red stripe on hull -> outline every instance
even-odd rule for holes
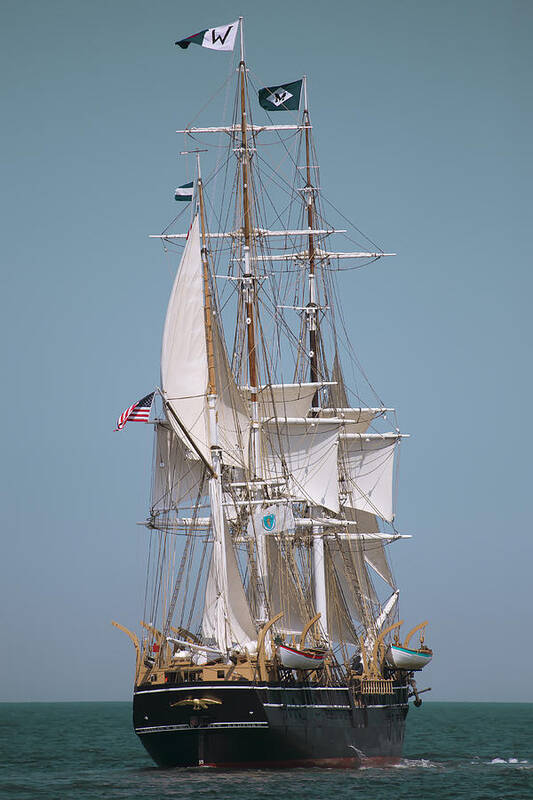
[[[319,655],[304,650],[300,650],[284,645],[280,645],[280,649],[283,649],[297,655],[304,656],[309,659],[322,660],[324,659],[324,655]]]
[[[401,760],[401,757],[376,756],[377,757],[373,757],[363,758],[360,765],[363,767],[381,767],[394,766],[400,764]]]

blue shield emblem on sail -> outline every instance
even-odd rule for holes
[[[265,515],[262,520],[263,528],[268,531],[272,531],[274,529],[276,520],[275,514],[271,513],[272,514]]]

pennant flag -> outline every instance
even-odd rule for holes
[[[214,28],[205,30],[174,43],[183,49],[187,49],[192,42],[206,48],[222,51],[233,51],[238,27],[238,21],[232,23]]]
[[[120,416],[117,421],[117,426],[115,432],[123,429],[127,421],[147,421],[149,418],[151,408],[155,392],[152,392],[125,410]]]
[[[300,105],[300,99],[303,80],[301,79],[297,81],[272,87],[266,87],[259,90],[258,94],[259,104],[265,109],[269,111],[286,110],[298,110]]]
[[[191,201],[193,196],[193,190],[194,182],[191,182],[180,186],[175,189],[175,201]]]

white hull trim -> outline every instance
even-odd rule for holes
[[[211,723],[200,728],[194,728],[187,724],[169,725],[147,727],[135,728],[135,733],[140,734],[159,733],[163,732],[194,731],[200,731],[208,729],[239,728],[268,728],[269,722],[225,722],[223,723]]]
[[[167,687],[160,689],[156,689],[135,691],[135,694],[148,694],[162,692],[170,692],[183,691],[190,692],[194,690],[204,689],[217,690],[254,689],[255,691],[280,690],[284,692],[289,691],[303,691],[301,687],[292,687],[279,685],[269,686],[265,686],[250,684],[229,685],[221,682],[220,684],[201,684],[197,683],[178,687]],[[307,686],[304,691],[325,691],[329,692],[336,691],[340,691],[345,692],[349,690],[349,686],[341,687],[319,686]]]

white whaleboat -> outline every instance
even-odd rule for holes
[[[240,39],[232,113],[219,126],[187,126],[181,132],[194,176],[175,191],[176,200],[191,203],[156,237],[179,264],[170,296],[163,332],[160,387],[120,417],[118,429],[130,418],[148,420],[154,429],[151,504],[146,522],[149,563],[139,632],[114,624],[129,636],[135,648],[134,727],[147,751],[162,766],[357,766],[362,756],[379,764],[400,759],[409,695],[416,691],[412,673],[428,655],[390,644],[392,633],[399,630],[399,592],[388,560],[392,544],[407,537],[397,528],[395,507],[396,457],[403,439],[394,410],[381,400],[358,367],[351,319],[343,318],[339,277],[343,272],[390,256],[354,229],[346,251],[329,244],[347,232],[325,216],[330,206],[319,176],[306,78],[253,90],[253,76],[246,64],[242,21],[202,31],[176,43],[185,49],[192,43],[229,53]]]
[[[432,659],[433,651],[425,646],[423,632],[427,624],[427,621],[418,625],[409,632],[403,644],[400,644],[398,635],[390,645],[386,653],[386,660],[391,666],[406,670],[415,671],[423,669]],[[420,631],[420,638],[419,647],[415,649],[409,646],[411,638],[418,631]]]
[[[325,652],[321,650],[311,651],[313,650],[298,649],[281,643],[278,647],[278,652],[281,664],[285,668],[300,670],[311,670],[322,669],[324,662]]]
[[[392,643],[387,654],[387,661],[393,666],[407,670],[419,670],[426,666],[431,661],[433,654],[430,649],[424,649],[420,648],[415,650],[406,648]]]

